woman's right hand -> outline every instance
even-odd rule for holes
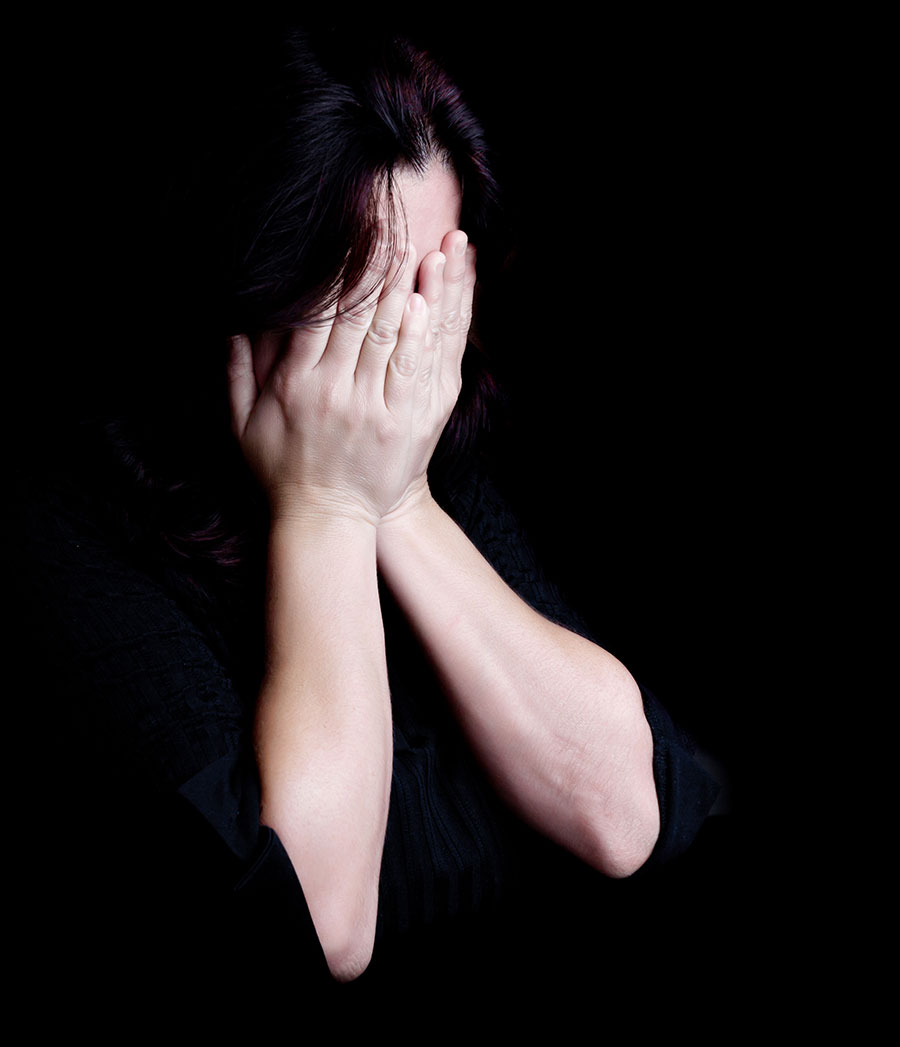
[[[386,266],[377,293],[369,294],[362,303],[340,302],[334,318],[292,330],[285,335],[263,334],[255,347],[243,334],[232,339],[229,372],[232,425],[244,454],[268,498],[274,519],[311,514],[346,517],[376,524],[404,497],[419,451],[415,429],[416,387],[429,374],[428,354],[433,352],[426,298],[412,291],[418,265],[411,245]],[[268,359],[262,370],[253,363]]]

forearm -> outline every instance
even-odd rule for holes
[[[377,889],[389,797],[391,770],[391,717],[375,562],[375,530],[370,524],[310,519],[285,521],[273,526],[271,534],[267,610],[267,671],[259,699],[255,730],[262,789],[262,821],[276,830],[294,864],[329,965],[336,976],[343,979],[359,974],[370,958],[377,910]]]
[[[498,787],[515,808],[537,828],[609,875],[628,875],[648,858],[658,833],[659,815],[652,770],[652,741],[637,686],[625,668],[606,651],[536,613],[507,586],[454,523],[433,501],[424,498],[413,511],[381,523],[378,536],[378,560],[382,574],[412,623],[435,666],[468,737]]]
[[[260,697],[256,731],[262,786],[263,819],[279,833],[298,873],[331,968],[340,977],[354,977],[367,964],[375,931],[378,880],[390,792],[391,718],[376,570],[377,522],[420,490],[428,462],[457,396],[475,279],[474,257],[463,232],[451,229],[418,265],[415,244],[378,243],[366,280],[349,285],[333,316],[286,331],[264,331],[254,343],[244,334],[232,338],[228,369],[232,427],[244,455],[266,495],[273,515],[268,596],[268,669]],[[438,213],[418,202],[430,241],[432,226],[458,220],[458,201],[444,185]],[[413,174],[415,195],[421,179]]]

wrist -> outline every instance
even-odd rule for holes
[[[318,652],[315,658],[325,657],[324,651],[344,648],[334,656],[340,660],[345,658],[347,641],[352,637],[357,659],[377,668],[383,658],[383,637],[378,599],[376,529],[371,524],[348,516],[308,513],[278,517],[269,530],[266,609],[267,671],[273,673],[285,672],[290,679],[310,673],[315,661],[308,644],[314,643]]]
[[[426,497],[421,497],[383,518],[378,528],[376,542],[376,555],[379,571],[392,588],[400,576],[407,574],[412,564],[442,554],[448,539],[447,529],[450,519],[430,494]]]
[[[389,512],[382,517],[378,524],[378,532],[379,542],[389,540],[410,531],[419,531],[430,524],[436,514],[442,511],[435,501],[427,482],[423,480],[421,484],[411,491]]]
[[[269,499],[271,527],[289,531],[328,534],[341,534],[375,532],[380,518],[363,501],[340,495],[334,492],[304,488],[297,485],[289,485],[271,492]]]
[[[341,563],[341,570],[374,558],[377,534],[376,525],[365,519],[339,513],[319,512],[310,507],[301,512],[282,513],[272,518],[269,530],[269,554],[270,564],[290,563],[293,567],[303,564],[305,569],[315,574],[319,572],[334,572],[336,564]]]

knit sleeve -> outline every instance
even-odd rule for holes
[[[19,656],[30,665],[29,737],[37,739],[29,766],[33,809],[32,889],[42,894],[39,908],[55,939],[74,941],[82,934],[110,938],[110,955],[147,958],[151,941],[170,959],[182,955],[217,967],[241,939],[262,951],[276,945],[307,977],[327,977],[327,969],[295,872],[275,832],[259,823],[259,790],[251,736],[252,715],[206,635],[162,586],[132,563],[128,554],[88,519],[53,499],[22,509],[20,545],[13,575],[20,607],[17,634]]]
[[[558,588],[543,572],[514,512],[484,471],[475,474],[455,490],[448,500],[448,508],[476,547],[512,589],[543,616],[599,644],[581,616],[565,602]],[[643,870],[649,870],[678,856],[688,848],[711,810],[720,791],[720,785],[697,760],[695,746],[689,735],[675,723],[659,700],[638,681],[654,747],[653,766],[661,817],[660,833],[653,852]]]

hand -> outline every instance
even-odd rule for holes
[[[229,372],[233,427],[248,460],[268,496],[275,516],[312,512],[361,518],[375,524],[428,492],[426,473],[434,448],[459,394],[461,362],[470,320],[474,278],[474,254],[461,231],[445,235],[441,251],[428,254],[418,272],[420,294],[411,292],[416,263],[412,247],[388,266],[377,292],[358,305],[340,302],[335,319],[295,330],[282,337],[266,333],[254,347],[244,335],[233,339]]]
[[[428,358],[432,352],[427,302],[412,290],[417,262],[411,248],[386,266],[376,258],[361,286],[378,287],[362,301],[340,301],[335,316],[283,334],[265,333],[253,347],[245,335],[232,339],[229,376],[233,428],[246,457],[268,497],[274,517],[312,513],[350,517],[375,523],[402,498],[419,455],[414,430],[420,384],[431,369]]]
[[[429,306],[431,352],[427,356],[417,384],[415,423],[417,451],[412,460],[413,470],[408,488],[390,514],[393,519],[431,497],[427,482],[427,468],[441,434],[457,401],[461,387],[461,368],[472,316],[472,306],[476,275],[474,246],[469,245],[465,232],[454,230],[444,236],[440,250],[426,255],[421,264],[418,275],[418,289]]]

